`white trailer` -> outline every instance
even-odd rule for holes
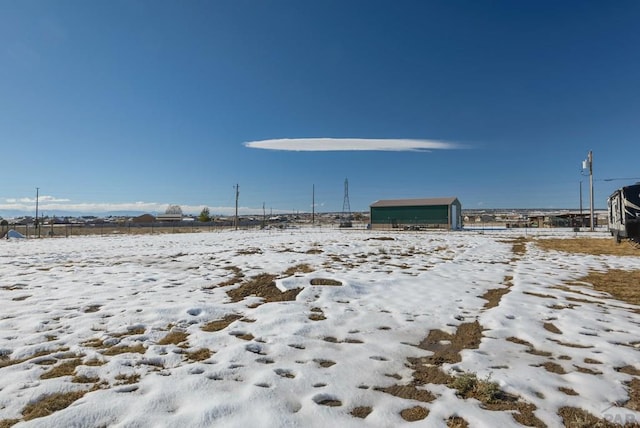
[[[608,217],[609,231],[618,243],[623,239],[628,239],[634,242],[635,244],[640,245],[640,182],[636,184],[620,188],[611,194],[607,201],[608,207]]]

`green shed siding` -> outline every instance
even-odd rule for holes
[[[438,206],[408,206],[386,207],[371,207],[371,224],[384,224],[393,226],[398,225],[431,225],[442,224],[447,225],[449,216],[449,207],[445,205]]]
[[[452,229],[456,229],[462,227],[461,210],[461,205],[458,199],[454,197],[447,198],[408,199],[398,200],[383,200],[377,201],[370,206],[371,227],[377,229],[392,228],[431,227]]]

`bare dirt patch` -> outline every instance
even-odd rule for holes
[[[508,288],[497,288],[495,289],[490,289],[480,297],[485,300],[487,300],[483,308],[485,310],[497,307],[502,297],[511,290]]]
[[[459,352],[463,349],[475,349],[479,346],[482,336],[482,326],[476,321],[471,323],[464,323],[459,325],[456,331],[453,335],[440,330],[431,330],[426,338],[421,341],[418,347],[435,353],[428,359],[431,364],[441,365],[444,363],[456,363],[462,361]]]
[[[615,370],[619,372],[635,376],[640,376],[640,370],[639,370],[632,366],[628,365],[629,366],[619,367],[615,369]]]
[[[526,246],[528,239],[524,237],[520,237],[512,239],[502,241],[500,242],[508,243],[512,244],[512,252],[516,258],[523,256],[526,252]]]
[[[519,397],[508,394],[500,390],[498,384],[487,379],[478,379],[474,373],[454,377],[442,371],[441,366],[446,363],[456,363],[461,361],[460,352],[464,349],[478,349],[482,336],[482,326],[476,321],[474,322],[461,324],[453,335],[439,330],[431,330],[427,336],[418,346],[423,349],[433,352],[432,356],[419,358],[409,358],[410,367],[414,370],[413,377],[410,387],[415,387],[430,383],[439,384],[444,384],[453,389],[457,390],[459,395],[464,398],[474,398],[482,402],[483,407],[495,411],[511,411],[514,419],[524,425],[541,427],[545,425],[534,415],[536,407],[532,404],[520,400]],[[402,393],[408,390],[387,391],[380,389],[385,392]],[[524,344],[531,345],[527,342],[520,341]]]
[[[334,361],[323,359],[315,359],[314,362],[316,362],[320,367],[324,368],[328,368],[336,364]]]
[[[579,395],[574,389],[566,387],[558,387],[558,390],[566,394],[566,395],[575,396]]]
[[[284,292],[280,291],[276,286],[275,282],[276,276],[264,273],[253,277],[236,288],[232,290],[227,291],[227,295],[232,299],[232,302],[237,302],[242,300],[247,297],[254,296],[264,299],[266,303],[289,301],[293,301],[302,290],[301,288],[292,289]]]
[[[556,363],[549,361],[537,366],[538,367],[543,367],[549,372],[559,374],[566,374],[566,372],[562,366]]]
[[[555,334],[562,334],[562,331],[556,327],[553,323],[549,322],[547,322],[543,324],[543,328],[548,331]]]
[[[309,310],[313,313],[311,313],[308,318],[313,321],[321,321],[326,319],[326,318],[322,309],[317,307],[314,307]]]

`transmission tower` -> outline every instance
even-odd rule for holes
[[[344,186],[344,196],[342,214],[340,223],[339,227],[352,227],[351,216],[349,197],[348,188],[348,179],[345,179]]]

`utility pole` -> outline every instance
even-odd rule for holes
[[[589,174],[590,196],[590,231],[593,232],[594,230],[594,200],[593,177],[593,152],[589,150],[587,158],[583,163],[583,170],[588,168]]]
[[[262,228],[264,229],[266,226],[266,215],[265,206],[265,202],[263,202],[263,215]]]
[[[315,186],[313,183],[312,190],[312,225],[316,224],[315,223]]]
[[[38,213],[39,193],[39,189],[37,186],[36,191],[36,202],[35,221],[35,227],[38,233],[38,237],[40,237],[40,231],[38,223]]]
[[[238,209],[239,189],[239,184],[237,184],[234,186],[235,190],[235,230],[238,230],[238,226],[239,222],[238,217]]]
[[[589,169],[590,185],[590,231],[593,232],[594,230],[594,225],[595,221],[594,214],[594,198],[593,175],[593,156],[592,151],[589,151],[588,156]]]

